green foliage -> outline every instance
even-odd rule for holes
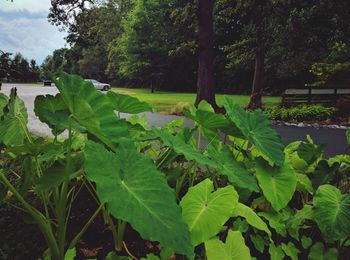
[[[317,77],[318,81],[311,84],[306,84],[309,86],[321,87],[320,86],[330,87],[347,88],[350,83],[350,62],[346,62],[344,63],[331,64],[323,63],[317,63],[313,64],[311,68],[311,72]]]
[[[318,224],[324,236],[334,239],[345,238],[350,232],[350,225],[349,221],[350,213],[350,194],[342,195],[340,191],[336,187],[329,185],[321,185],[317,190],[313,201],[314,205],[314,219]]]
[[[57,85],[60,92],[57,96],[41,96],[36,99],[34,109],[40,120],[48,124],[53,131],[55,138],[37,138],[27,131],[27,114],[23,103],[12,90],[10,98],[0,95],[1,116],[0,177],[0,199],[12,204],[16,199],[20,208],[31,216],[43,235],[48,247],[48,255],[55,260],[73,257],[76,245],[97,216],[101,216],[112,236],[116,252],[110,253],[106,259],[125,259],[122,252],[125,233],[133,229],[144,239],[160,244],[160,254],[147,252],[147,259],[167,259],[175,254],[185,255],[189,258],[228,259],[262,259],[269,254],[272,260],[286,257],[297,259],[308,255],[310,259],[322,258],[335,258],[348,250],[349,216],[350,159],[348,155],[338,155],[328,159],[323,156],[324,146],[315,144],[311,139],[291,143],[284,150],[279,138],[261,111],[246,112],[227,97],[225,103],[227,115],[217,115],[207,103],[202,102],[197,109],[190,107],[185,116],[194,123],[186,127],[183,118],[158,128],[147,129],[147,118],[134,115],[127,121],[118,117],[115,112],[137,113],[150,110],[150,106],[133,98],[111,94],[104,95],[77,76],[63,74]],[[86,186],[90,192],[86,199],[97,203],[96,209],[73,238],[67,235],[70,219],[70,210],[78,192]],[[37,207],[28,202],[28,198],[33,196],[40,202]],[[57,138],[63,130],[68,131],[68,138]],[[12,125],[6,121],[16,122],[16,128]]]
[[[233,215],[233,217],[235,217],[239,216],[245,218],[246,220],[249,224],[257,229],[264,231],[265,231],[270,237],[271,233],[265,222],[254,212],[254,210],[247,206],[241,203],[237,203],[239,204],[234,208]]]
[[[183,219],[187,224],[191,233],[192,246],[196,246],[206,241],[218,233],[223,225],[230,217],[234,208],[238,201],[238,195],[231,185],[214,191],[213,183],[208,179],[206,179],[190,189],[180,202],[183,212]]]
[[[168,18],[172,2],[168,0],[164,1],[159,1],[153,0],[149,1],[137,0],[133,8],[123,22],[123,32],[113,48],[113,52],[119,56],[119,73],[123,76],[130,79],[140,77],[142,82],[145,83],[157,85],[164,72],[164,68],[166,64],[167,55],[169,50],[169,38],[172,32],[171,30],[166,30],[166,26],[169,22]]]
[[[242,235],[239,231],[235,231],[229,230],[225,243],[216,238],[208,241],[205,244],[206,251],[208,260],[222,259],[225,260],[241,260],[239,259],[247,260],[251,259],[249,248],[245,244],[244,239]]]
[[[60,94],[58,94],[55,96],[48,95],[44,96],[39,96],[35,99],[34,108],[35,115],[43,122],[49,125],[54,135],[57,135],[63,132],[64,130],[69,129],[69,124],[74,129],[78,131],[84,131],[85,128],[80,127],[75,121],[70,121],[69,118],[70,113]]]
[[[280,140],[280,137],[274,129],[270,125],[268,120],[262,111],[258,110],[248,113],[239,106],[230,98],[226,98],[225,101],[224,106],[229,116],[233,123],[241,130],[243,134],[249,141],[252,144],[260,151],[275,163],[276,165],[281,166],[284,160],[283,147]]]
[[[107,144],[110,147],[114,149],[120,138],[128,136],[128,129],[126,123],[115,115],[112,105],[107,96],[106,96],[100,92],[89,82],[84,81],[80,76],[68,76],[67,74],[63,73],[59,81],[55,82],[65,103],[74,119],[90,133]]]
[[[273,260],[278,260],[283,259],[285,255],[281,247],[282,246],[276,246],[272,243],[271,242],[269,249],[270,259]]]
[[[5,94],[1,93],[0,94],[0,119],[4,114],[3,108],[4,109],[8,103],[8,98]]]
[[[318,242],[317,242],[310,248],[310,252],[308,256],[308,259],[313,260],[328,260],[337,259],[338,257],[338,253],[336,249],[337,248],[331,248],[327,250],[324,249],[324,245],[322,243]]]
[[[217,169],[219,173],[228,177],[228,179],[233,185],[242,189],[246,189],[252,191],[259,191],[256,180],[252,174],[248,171],[243,162],[240,162],[234,159],[232,152],[226,147],[223,147],[221,151],[218,151],[210,147],[208,151],[210,156],[217,164]]]
[[[272,108],[265,110],[269,118],[274,120],[291,121],[320,121],[324,120],[331,119],[335,116],[338,111],[335,107],[327,107],[320,105],[302,105],[297,107],[287,108],[280,107],[278,108]]]
[[[171,147],[176,153],[181,154],[188,160],[190,161],[192,160],[198,163],[210,166],[211,167],[215,168],[216,166],[215,162],[203,155],[198,150],[194,149],[191,145],[186,143],[180,136],[174,136],[170,133],[168,131],[157,129],[153,129],[152,131],[156,136],[160,138],[165,145]]]
[[[288,203],[291,199],[295,191],[297,182],[295,174],[291,166],[287,162],[281,167],[272,167],[265,163],[259,161],[256,165],[256,175],[260,186],[266,198],[271,204],[274,209],[278,211],[284,208]]]
[[[115,154],[105,149],[102,145],[91,142],[87,142],[85,153],[85,168],[88,178],[96,183],[97,187],[97,194],[102,203],[106,203],[112,215],[117,218],[128,222],[139,232],[144,239],[149,239],[159,241],[165,246],[169,246],[179,253],[190,255],[192,254],[192,249],[189,238],[189,234],[185,225],[181,220],[181,214],[179,206],[175,202],[175,198],[164,177],[149,159],[137,151],[129,141],[123,141],[118,148],[118,152]]]
[[[152,112],[152,109],[148,103],[139,101],[137,98],[113,92],[108,92],[107,95],[113,105],[113,107],[116,111],[126,113],[133,114],[137,114],[143,112],[149,111]]]
[[[17,95],[16,89],[15,88],[11,90],[10,98],[6,105],[6,98],[2,98],[2,102],[1,106],[3,115],[0,119],[0,143],[4,143],[6,145],[18,145],[23,144],[25,138],[29,138],[28,135],[27,122],[28,124],[28,114],[24,103]]]

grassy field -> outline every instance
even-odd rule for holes
[[[168,92],[158,91],[152,94],[149,89],[131,88],[118,88],[114,87],[113,90],[119,93],[134,96],[143,101],[147,102],[154,108],[159,112],[163,112],[167,113],[180,102],[188,102],[189,104],[193,104],[195,100],[196,94],[194,93],[184,93]],[[280,97],[272,97],[268,96],[263,98],[264,106],[269,107],[278,105],[281,101]],[[249,95],[229,95],[238,103],[243,107],[247,105],[249,101]],[[221,94],[216,94],[216,100],[218,105],[222,105],[225,95]]]
[[[8,83],[11,84],[25,86],[43,86],[43,82],[34,82],[30,83]]]

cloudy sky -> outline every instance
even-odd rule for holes
[[[44,60],[47,55],[51,54],[54,49],[65,47],[65,42],[64,38],[67,33],[60,32],[56,26],[52,26],[47,20],[48,11],[50,6],[50,0],[14,0],[13,2],[4,0],[0,0],[0,50],[13,53],[20,52],[28,59],[35,59],[39,65]]]

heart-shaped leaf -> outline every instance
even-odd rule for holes
[[[184,157],[188,160],[192,160],[197,162],[198,163],[210,166],[210,167],[214,168],[216,167],[216,163],[211,160],[203,155],[196,149],[192,146],[188,144],[184,141],[178,136],[174,136],[170,133],[167,131],[163,129],[154,129],[156,128],[152,129],[152,133],[156,136],[160,138],[165,145],[171,147],[176,153],[184,155]]]
[[[14,145],[18,145],[23,144],[24,140],[29,133],[27,128],[28,118],[28,113],[23,101],[17,96],[16,87],[11,90],[10,98],[7,103],[3,108],[3,114],[0,120],[0,143],[3,143],[8,146]]]
[[[245,218],[246,220],[249,224],[257,229],[264,231],[270,236],[271,236],[271,233],[268,227],[264,221],[249,207],[243,204],[239,203],[238,204],[235,208],[234,208],[232,216],[235,217],[239,216]]]
[[[0,94],[0,119],[2,115],[3,116],[4,113],[3,110],[6,106],[8,103],[8,98],[5,94],[1,93]]]
[[[291,166],[287,162],[281,167],[272,167],[267,163],[259,158],[257,161],[255,169],[256,169],[256,177],[265,197],[271,204],[274,209],[278,211],[284,208],[288,203],[291,199],[296,189],[296,185],[297,181],[295,173]]]
[[[342,238],[347,236],[350,232],[350,194],[342,195],[339,189],[333,186],[327,184],[320,186],[317,190],[313,200],[314,208],[314,219],[318,225],[323,234],[332,238]]]
[[[229,230],[225,243],[216,238],[205,242],[205,247],[208,260],[250,260],[251,258],[249,248],[245,245],[245,241],[241,233],[242,232]]]
[[[60,92],[63,100],[67,106],[70,112],[78,123],[82,126],[86,128],[88,132],[96,137],[112,149],[115,150],[120,139],[128,136],[128,126],[125,121],[117,117],[115,113],[108,97],[96,89],[91,82],[84,81],[81,77],[74,75],[70,75],[63,73],[60,78],[61,79],[55,83]]]
[[[260,110],[256,110],[252,112],[247,112],[236,103],[230,97],[225,97],[224,106],[227,112],[228,116],[233,122],[241,131],[243,134],[249,141],[252,144],[261,152],[277,165],[280,166],[283,164],[284,160],[283,146],[280,137],[277,133],[271,126],[265,114]]]
[[[208,179],[206,179],[190,189],[182,199],[180,203],[183,210],[183,219],[188,225],[191,235],[192,246],[196,246],[206,241],[217,234],[221,229],[224,223],[232,216],[232,212],[238,201],[238,195],[232,186],[227,186],[214,191],[214,187],[212,181]]]
[[[233,157],[232,153],[225,145],[220,152],[212,147],[209,147],[208,152],[213,161],[217,163],[217,168],[218,172],[228,177],[229,180],[233,185],[243,189],[247,189],[251,191],[255,191],[258,192],[259,190],[255,177],[246,169],[245,165],[241,162],[236,161]]]
[[[37,96],[34,103],[34,111],[36,115],[41,121],[47,124],[51,128],[54,135],[57,135],[63,132],[64,130],[69,129],[69,125],[71,122],[71,129],[78,131],[83,131],[86,129],[79,125],[76,121],[72,120],[69,123],[69,117],[70,113],[60,94],[55,95],[57,96],[48,95],[44,96]]]
[[[192,256],[193,250],[190,241],[190,235],[185,223],[182,221],[181,212],[181,208],[176,204],[173,190],[169,187],[163,174],[157,170],[152,161],[141,153],[137,152],[135,147],[127,141],[121,141],[117,154],[108,151],[100,144],[90,141],[86,143],[85,154],[85,168],[87,176],[90,180],[96,183],[97,190],[97,194],[101,202],[107,204],[110,212],[116,218],[129,222],[134,229],[138,231],[143,238],[153,241],[158,241],[163,245],[172,248],[175,252]]]
[[[117,93],[110,91],[107,94],[107,96],[110,100],[112,105],[115,110],[124,113],[133,114],[137,114],[143,112],[149,111],[152,112],[153,110],[151,106],[147,103],[141,101],[135,97],[130,96]]]

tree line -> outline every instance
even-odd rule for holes
[[[350,8],[350,1],[334,0],[141,0],[53,0],[48,18],[51,23],[67,31],[68,35],[66,39],[70,47],[56,50],[46,58],[41,67],[44,78],[48,76],[47,71],[57,72],[64,71],[124,86],[147,87],[153,90],[197,91],[197,104],[203,97],[215,107],[214,92],[225,92],[245,94],[251,93],[250,108],[261,107],[261,94],[280,94],[285,88],[298,87],[315,82],[320,75],[318,71],[323,68],[347,68],[350,60],[350,17],[347,12]]]
[[[105,1],[57,0],[52,2],[49,18],[50,22],[67,29],[70,48],[56,51],[56,56],[64,57],[63,62],[58,68],[88,77],[111,81],[119,85],[125,85],[182,91],[194,91],[198,85],[205,85],[204,90],[212,89],[223,92],[252,93],[251,107],[261,106],[261,93],[280,94],[285,88],[302,86],[315,80],[315,76],[310,71],[314,63],[336,64],[350,60],[349,1],[333,0],[234,0],[111,0]],[[48,68],[55,57],[55,52],[51,59],[47,60]],[[211,74],[212,78],[204,78]]]
[[[41,70],[34,59],[29,60],[23,57],[22,53],[17,53],[14,55],[0,50],[0,81],[17,82],[23,83],[26,82],[37,82],[41,80]]]

